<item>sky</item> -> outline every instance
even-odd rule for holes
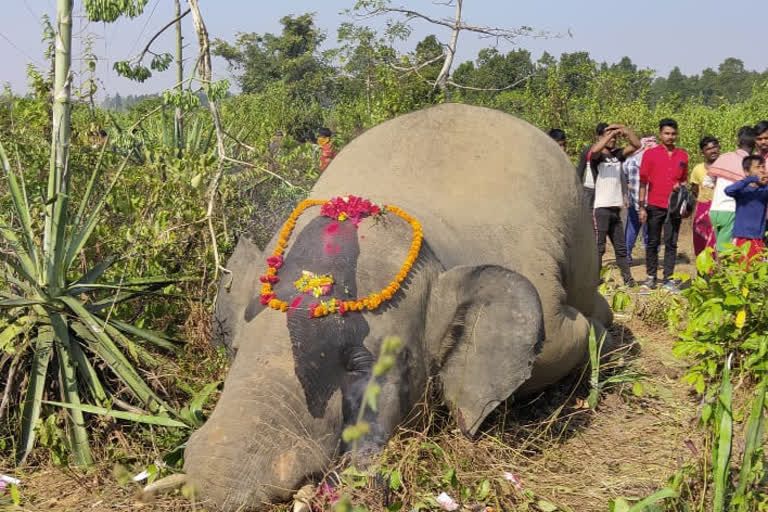
[[[626,55],[641,68],[653,69],[664,76],[676,65],[686,74],[695,74],[707,67],[716,68],[727,56],[743,59],[747,69],[765,70],[768,63],[754,34],[764,34],[768,1],[742,0],[738,9],[718,0],[647,0],[643,2],[607,2],[603,0],[557,0],[520,2],[513,0],[464,0],[464,20],[471,24],[515,28],[523,25],[565,36],[545,39],[520,38],[516,42],[517,47],[528,49],[536,59],[545,51],[557,56],[564,52],[587,51],[598,61],[616,62]],[[146,94],[161,91],[174,83],[173,67],[141,84],[117,76],[111,67],[114,62],[135,56],[159,29],[174,18],[172,0],[149,0],[142,16],[132,20],[121,20],[112,24],[90,23],[82,16],[75,17],[73,26],[75,59],[73,65],[77,85],[86,79],[82,59],[82,41],[91,34],[98,59],[97,75],[101,83],[101,94]],[[281,0],[201,0],[201,9],[210,37],[232,41],[238,32],[280,33],[279,18],[289,14],[316,13],[316,25],[327,33],[326,48],[336,44],[336,31],[340,23],[351,20],[343,11],[354,4],[354,0]],[[28,62],[45,69],[40,18],[46,12],[55,21],[55,0],[0,0],[0,54],[2,61],[0,85],[9,83],[14,92],[23,93],[27,90],[26,73]],[[458,62],[474,59],[479,49],[493,45],[492,41],[463,32],[459,39]],[[453,11],[430,0],[393,0],[393,5],[404,5],[438,17],[451,17]],[[448,40],[448,29],[415,22],[409,49],[428,33],[435,33],[444,42]],[[196,54],[197,47],[190,15],[183,21],[187,57]],[[156,52],[174,51],[174,32],[171,28],[152,44]],[[219,78],[230,77],[225,62],[214,58],[214,75]],[[82,0],[74,0],[76,14],[82,14]],[[498,49],[505,52],[516,47],[502,43]],[[364,22],[370,26],[382,26],[384,20]]]

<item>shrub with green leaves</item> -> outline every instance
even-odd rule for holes
[[[746,263],[746,247],[729,249],[721,254],[716,262],[710,249],[701,253],[696,260],[697,276],[690,277],[690,286],[681,293],[686,302],[670,309],[671,321],[685,323],[674,349],[675,356],[693,361],[684,378],[686,383],[693,385],[698,393],[715,393],[709,383],[718,382],[728,355],[733,354],[734,374],[742,371],[761,372],[768,370],[768,262],[756,260]]]
[[[43,205],[30,202],[23,174],[12,169],[4,149],[0,143],[0,158],[12,201],[12,211],[0,216],[0,272],[7,287],[0,290],[0,350],[4,362],[10,359],[9,376],[19,369],[28,369],[28,379],[23,400],[16,451],[17,463],[23,463],[33,448],[44,404],[66,408],[67,446],[76,464],[89,464],[92,460],[83,412],[109,415],[117,418],[160,425],[185,427],[179,416],[142,377],[135,365],[151,365],[155,360],[147,344],[172,351],[178,348],[174,341],[159,333],[142,329],[121,321],[113,314],[115,306],[140,297],[177,280],[167,277],[106,282],[102,278],[116,259],[108,257],[81,271],[77,261],[99,221],[106,197],[91,201],[95,183],[102,177],[101,159],[95,167],[76,213],[70,210],[66,173],[51,170],[48,189],[56,191]],[[8,378],[4,394],[16,401],[22,400],[22,390],[9,388],[14,379]],[[113,187],[128,161],[125,157],[106,192]],[[59,401],[46,401],[46,393],[51,387],[57,390]]]

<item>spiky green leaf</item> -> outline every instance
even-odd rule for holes
[[[21,437],[16,452],[16,462],[20,465],[24,463],[34,445],[35,439],[35,427],[40,415],[43,393],[46,381],[46,376],[52,350],[54,337],[53,328],[49,326],[43,326],[38,329],[32,366],[29,378],[29,382],[22,410],[21,431]]]
[[[45,403],[70,409],[76,409],[86,413],[102,415],[124,420],[135,422],[169,427],[188,428],[187,425],[179,421],[163,416],[151,415],[147,415],[107,409],[91,405],[83,404],[78,405],[52,401],[45,401]]]
[[[62,399],[73,407],[66,417],[68,428],[69,446],[76,465],[84,466],[92,464],[93,460],[88,441],[88,437],[82,412],[77,408],[80,404],[76,371],[71,356],[72,350],[66,318],[57,314],[50,317],[55,336],[55,343],[59,368]]]

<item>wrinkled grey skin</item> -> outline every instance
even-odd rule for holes
[[[246,240],[241,240],[227,266],[234,272],[231,291],[220,291],[215,320],[217,335],[236,355],[219,402],[206,424],[190,438],[185,455],[185,470],[200,494],[225,510],[256,509],[269,502],[288,499],[296,489],[322,474],[345,448],[340,438],[344,425],[354,423],[372,366],[385,336],[400,336],[403,348],[393,369],[378,381],[382,389],[377,413],[365,413],[373,428],[360,449],[373,451],[385,443],[423,395],[429,377],[439,377],[445,399],[466,435],[473,435],[490,412],[511,395],[534,392],[558,380],[584,359],[590,321],[600,334],[611,319],[607,304],[596,292],[598,274],[594,238],[571,165],[554,142],[535,128],[500,111],[450,104],[407,115],[376,127],[349,144],[332,163],[312,190],[311,198],[324,198],[352,194],[400,207],[422,222],[425,238],[415,266],[395,298],[375,311],[309,320],[305,302],[285,314],[259,305],[259,276],[265,272],[264,256]],[[280,298],[292,303],[298,292],[291,286],[303,269],[335,275],[334,297],[363,296],[382,289],[394,278],[407,255],[412,236],[411,226],[390,212],[383,221],[365,220],[358,227],[318,217],[319,208],[312,208],[298,220],[275,290]],[[277,239],[273,239],[265,254],[271,254]]]

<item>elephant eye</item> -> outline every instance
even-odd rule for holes
[[[363,346],[353,346],[342,349],[342,360],[347,371],[353,373],[367,373],[371,368],[373,364],[373,355]]]

